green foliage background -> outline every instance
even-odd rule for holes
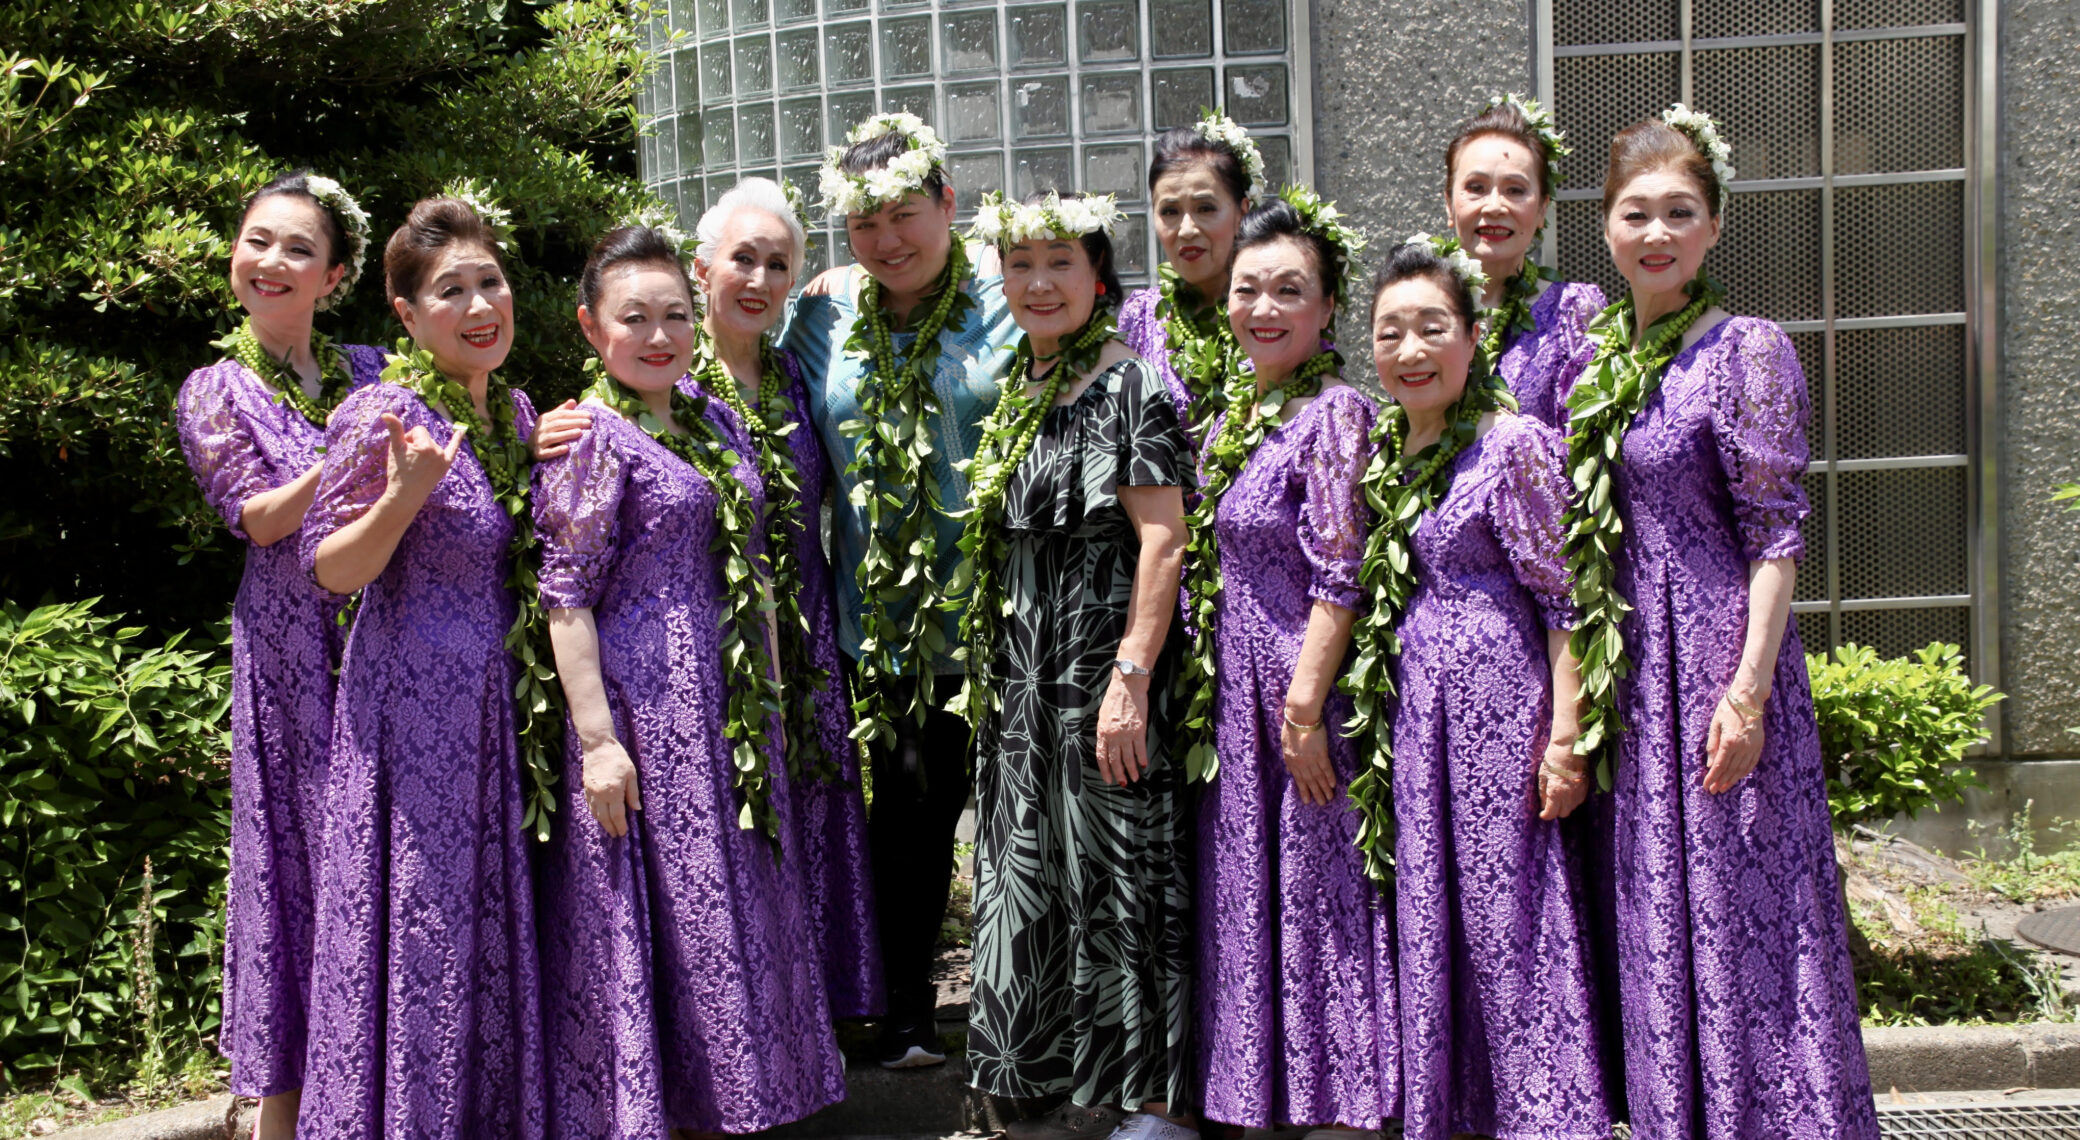
[[[1882,659],[1870,648],[1847,642],[1831,655],[1808,654],[1808,666],[1818,721],[1832,815],[1836,827],[1915,814],[1930,806],[1959,800],[1967,788],[1980,785],[1977,775],[1963,763],[1968,748],[1984,741],[1983,715],[2004,696],[1986,685],[1974,686],[1964,669],[1959,646],[1935,642],[1904,658]]]

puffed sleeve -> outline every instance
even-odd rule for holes
[[[356,388],[377,382],[386,363],[386,354],[375,347],[349,344],[341,344],[340,348],[347,358],[351,379],[350,388]]]
[[[1566,444],[1552,428],[1527,417],[1506,417],[1490,432],[1498,452],[1499,475],[1490,485],[1487,518],[1516,578],[1533,597],[1547,629],[1572,629],[1579,623],[1564,555],[1564,518],[1572,488],[1565,467]]]
[[[1751,562],[1804,556],[1800,523],[1811,510],[1801,482],[1810,456],[1806,432],[1811,415],[1806,381],[1790,338],[1775,323],[1749,318],[1733,318],[1738,327],[1728,329],[1711,362],[1713,430],[1745,556]]]
[[[233,535],[244,542],[248,537],[242,526],[242,512],[248,499],[276,487],[275,472],[261,451],[235,401],[231,385],[237,377],[236,365],[222,363],[192,372],[180,390],[176,407],[178,431],[184,455],[209,506],[220,515]]]
[[[515,431],[521,440],[531,440],[537,425],[538,417],[531,400],[525,392],[518,388],[509,389],[515,410]]]
[[[299,533],[299,555],[304,571],[315,582],[315,556],[321,541],[365,514],[380,497],[387,486],[390,436],[381,416],[386,412],[397,416],[409,427],[413,425],[413,398],[400,387],[376,383],[351,392],[331,414],[326,433],[326,449],[317,487]]]
[[[1569,432],[1569,412],[1566,402],[1574,386],[1584,374],[1595,354],[1596,342],[1588,334],[1588,325],[1606,306],[1606,299],[1600,288],[1592,283],[1571,283],[1554,287],[1568,290],[1562,299],[1558,318],[1565,332],[1560,339],[1559,356],[1553,364],[1552,419],[1547,423],[1564,437]]]
[[[1134,360],[1126,365],[1121,381],[1122,440],[1116,486],[1188,486],[1190,482],[1190,450],[1176,408],[1165,385],[1148,363]]]
[[[532,502],[534,524],[543,549],[539,582],[542,605],[551,608],[579,608],[595,606],[613,563],[618,544],[620,508],[628,472],[616,428],[607,421],[614,414],[602,406],[588,405],[596,425],[574,442],[564,456],[535,465]]]
[[[1318,420],[1302,452],[1303,500],[1299,514],[1299,545],[1312,570],[1309,597],[1354,610],[1360,608],[1359,569],[1372,517],[1363,495],[1362,480],[1374,450],[1369,438],[1378,412],[1370,399],[1353,387],[1338,386],[1319,395]]]

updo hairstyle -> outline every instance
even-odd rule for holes
[[[1209,139],[1190,126],[1179,126],[1166,129],[1155,141],[1154,159],[1149,168],[1148,186],[1152,195],[1159,180],[1170,172],[1199,164],[1208,166],[1239,208],[1247,200],[1250,181],[1241,159],[1231,148]]]
[[[1723,189],[1714,173],[1711,161],[1689,136],[1658,118],[1641,121],[1620,131],[1612,140],[1602,194],[1602,208],[1607,218],[1625,186],[1641,175],[1664,169],[1674,169],[1694,182],[1714,219],[1721,214]]]
[[[772,215],[783,223],[793,244],[793,264],[798,276],[806,250],[807,234],[784,190],[777,182],[761,177],[747,177],[738,182],[701,215],[696,226],[696,256],[702,263],[713,264],[725,225],[737,212],[748,209]]]
[[[1388,288],[1405,281],[1418,278],[1428,279],[1445,292],[1469,336],[1476,330],[1479,310],[1468,283],[1453,271],[1449,263],[1427,242],[1417,241],[1402,245],[1392,252],[1373,277],[1368,325],[1375,320],[1379,299]]]
[[[330,206],[318,199],[309,188],[308,180],[313,173],[306,168],[299,168],[278,176],[254,192],[243,204],[239,221],[240,231],[255,207],[265,198],[279,196],[292,196],[300,198],[317,208],[328,247],[327,268],[344,266],[347,247],[347,232],[345,223]]]
[[[616,228],[605,235],[592,249],[580,277],[578,295],[580,305],[596,313],[605,275],[611,270],[624,265],[652,266],[670,271],[686,289],[689,302],[694,294],[676,245],[659,231],[647,226],[633,225]]]
[[[1552,188],[1548,183],[1549,165],[1545,142],[1533,127],[1520,105],[1506,101],[1490,107],[1464,125],[1448,144],[1445,154],[1446,194],[1451,194],[1455,176],[1456,165],[1461,153],[1474,139],[1487,135],[1498,135],[1525,146],[1533,157],[1539,196],[1542,200],[1551,198]]]
[[[1288,239],[1295,241],[1304,249],[1333,307],[1340,308],[1345,298],[1345,281],[1349,268],[1346,257],[1340,247],[1323,235],[1309,228],[1298,210],[1282,198],[1273,198],[1249,212],[1240,223],[1232,254],[1238,258],[1244,250]]]
[[[454,197],[438,196],[415,202],[406,221],[393,232],[385,246],[383,260],[387,296],[413,302],[444,251],[456,245],[474,245],[486,251],[503,273],[506,268],[495,231],[466,203]]]
[[[839,169],[849,175],[863,175],[870,171],[884,167],[911,149],[912,139],[899,131],[891,132],[850,145],[839,159]],[[934,165],[923,180],[920,188],[925,195],[936,201],[940,200],[949,185],[943,165]]]

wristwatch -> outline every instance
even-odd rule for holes
[[[1128,676],[1152,677],[1149,669],[1143,667],[1132,661],[1122,658],[1111,661],[1111,667],[1121,674]]]

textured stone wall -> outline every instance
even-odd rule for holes
[[[2012,757],[2080,755],[2080,739],[2064,730],[2080,724],[2080,516],[2045,503],[2053,483],[2080,481],[2080,361],[2072,350],[2080,319],[2080,102],[2080,7],[2069,0],[2005,0],[2001,5],[2001,332],[2003,417],[2001,454],[2002,622],[2007,753]]]

